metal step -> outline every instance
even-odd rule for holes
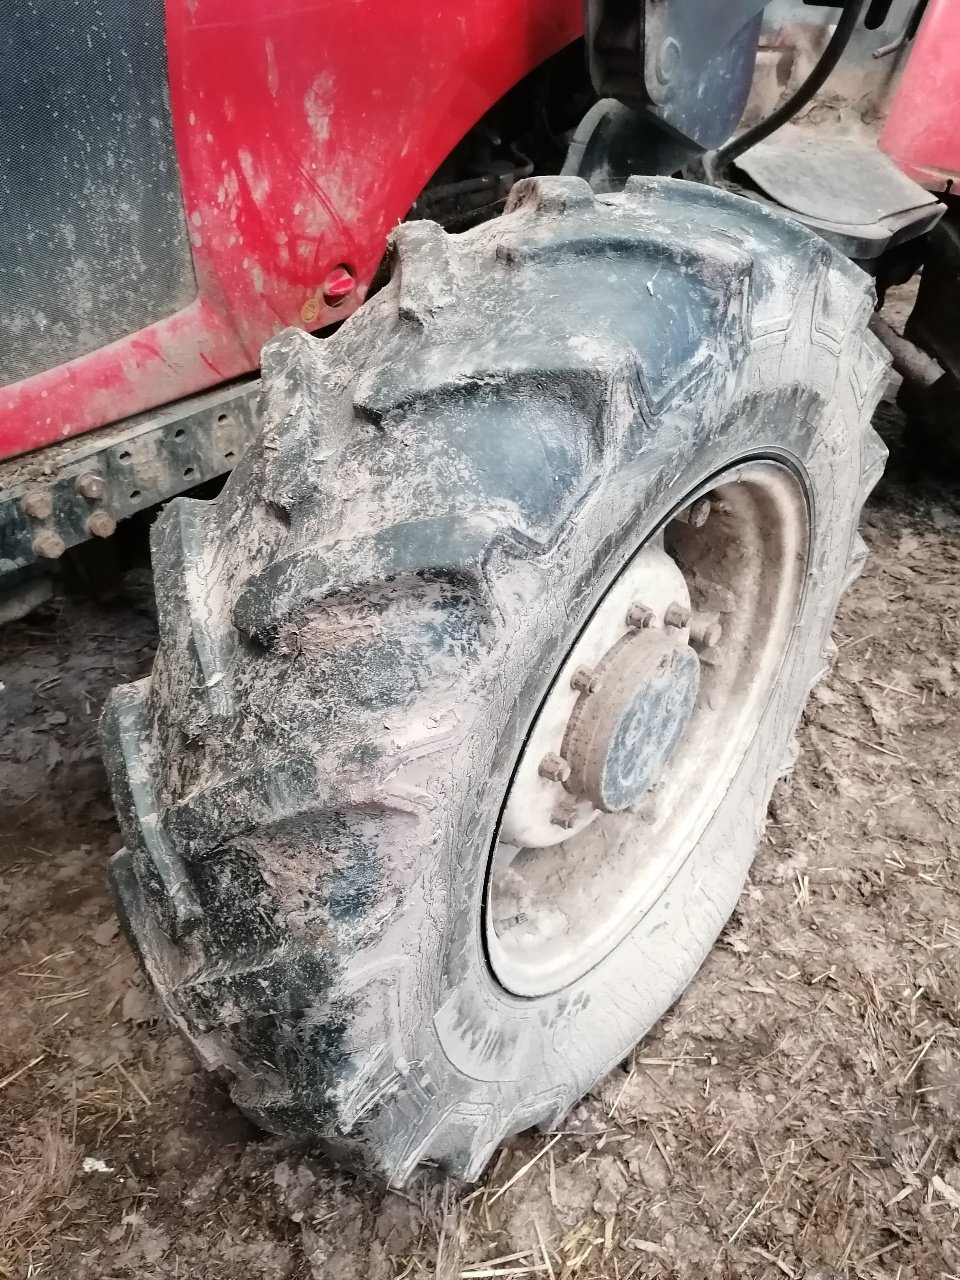
[[[941,217],[945,207],[931,194],[907,177],[869,138],[822,127],[787,125],[739,157],[735,164],[763,196],[824,237],[845,255],[858,260],[873,259],[892,247],[928,231]]]

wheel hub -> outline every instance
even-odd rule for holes
[[[578,640],[540,710],[519,763],[501,823],[500,841],[518,847],[550,847],[583,830],[603,812],[616,812],[636,804],[655,781],[680,738],[693,709],[699,678],[698,658],[690,645],[691,612],[688,588],[680,569],[660,545],[652,544],[642,548],[605,598]]]
[[[684,641],[653,628],[630,634],[612,648],[598,668],[595,691],[581,693],[569,721],[561,752],[571,769],[564,786],[572,795],[585,797],[598,811],[619,812],[637,803],[659,775],[681,737],[694,707],[699,681],[699,661],[696,654]]]

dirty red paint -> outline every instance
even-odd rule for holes
[[[893,100],[879,144],[911,178],[930,190],[941,191],[960,181],[960,4],[955,0],[932,0],[923,19]]]
[[[190,307],[93,353],[0,390],[0,458],[19,454],[202,390],[256,368],[262,344],[281,327],[308,322],[313,329],[342,318],[360,303],[382,255],[386,233],[406,212],[440,162],[483,113],[530,70],[582,34],[582,0],[405,0],[274,0],[167,0],[168,63],[175,139],[199,293]],[[345,265],[358,283],[332,306],[324,300],[324,283]]]
[[[328,305],[337,307],[341,306],[354,291],[356,287],[356,279],[348,269],[341,266],[334,269],[327,277],[323,284],[321,292],[324,300]]]

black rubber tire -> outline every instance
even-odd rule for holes
[[[157,522],[153,545],[161,640],[152,678],[114,691],[105,714],[105,747],[127,847],[112,863],[120,914],[165,1005],[208,1066],[227,1070],[236,1102],[267,1129],[316,1135],[340,1157],[399,1185],[424,1161],[472,1180],[506,1134],[555,1121],[643,1035],[691,980],[734,906],[808,690],[823,669],[836,602],[863,560],[857,517],[886,455],[869,422],[886,370],[885,354],[865,328],[873,305],[869,279],[808,231],[743,198],[667,179],[633,179],[622,194],[596,197],[580,178],[521,181],[503,218],[456,237],[427,222],[397,228],[392,281],[326,342],[287,330],[264,350],[264,432],[214,503],[175,499]],[[674,882],[625,940],[581,980],[556,995],[518,1000],[497,984],[483,956],[482,906],[491,846],[508,780],[538,701],[594,601],[641,539],[683,496],[733,460],[763,455],[787,460],[805,479],[812,505],[809,571],[801,613],[775,695],[725,801]]]

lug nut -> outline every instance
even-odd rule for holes
[[[568,779],[571,773],[571,767],[568,762],[555,753],[548,753],[541,761],[538,767],[538,772],[540,776],[553,782],[563,783]]]
[[[691,614],[690,610],[673,601],[667,608],[664,613],[664,623],[668,626],[678,628],[685,628],[690,622],[691,618]]]
[[[34,490],[25,494],[21,501],[22,510],[28,517],[38,520],[48,519],[52,515],[53,507],[52,497],[48,492],[41,490]]]
[[[690,639],[692,644],[699,648],[713,648],[719,643],[722,636],[722,626],[717,613],[707,613],[695,612],[692,617],[690,623]]]
[[[91,500],[101,499],[105,491],[105,483],[102,475],[93,471],[86,471],[79,474],[75,481],[76,491],[82,496]]]
[[[679,512],[675,518],[679,521],[696,528],[701,528],[706,523],[710,516],[712,507],[711,501],[707,496],[697,500],[685,509]]]
[[[601,681],[596,671],[592,668],[582,664],[576,668],[571,677],[570,683],[572,688],[582,693],[591,694],[600,689]]]
[[[569,831],[576,825],[578,817],[576,804],[572,799],[557,808],[551,816],[551,824]]]
[[[635,602],[629,609],[626,615],[626,623],[628,627],[639,630],[646,629],[653,624],[655,617],[654,611],[639,602]]]
[[[41,533],[35,538],[32,544],[33,551],[38,557],[46,559],[58,559],[64,554],[66,547],[64,540],[57,534],[49,530]]]
[[[701,528],[706,523],[710,516],[712,508],[710,499],[705,497],[694,502],[689,509],[688,516],[688,524],[696,528]]]
[[[86,522],[87,531],[94,537],[103,538],[109,537],[116,531],[116,522],[107,510],[98,510],[93,513]]]

